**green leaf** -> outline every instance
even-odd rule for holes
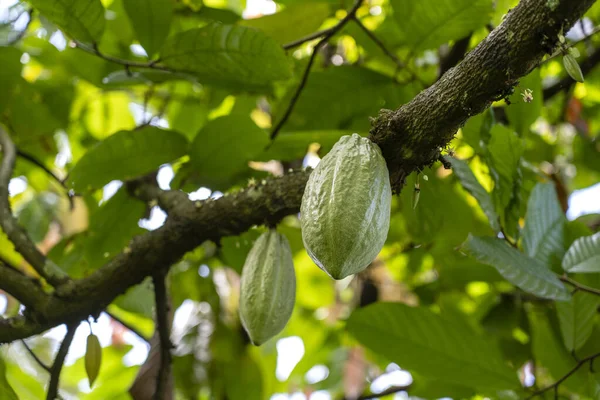
[[[229,364],[225,370],[225,389],[228,399],[235,400],[259,400],[264,399],[262,380],[262,374],[260,366],[247,352],[235,361]]]
[[[495,267],[504,278],[525,291],[540,297],[556,300],[567,300],[571,297],[563,284],[546,266],[537,260],[529,257],[507,244],[504,240],[491,237],[475,237],[470,234],[464,246],[468,253],[480,262]]]
[[[130,288],[122,295],[116,298],[113,303],[123,310],[147,317],[148,318],[153,318],[153,309],[155,302],[153,284],[151,278],[146,278],[143,282]]]
[[[171,38],[163,47],[159,58],[163,64],[180,72],[191,73],[197,76],[202,83],[235,89],[268,91],[273,83],[290,78],[291,72],[290,65],[284,51],[275,40],[256,29],[240,26],[213,24],[205,27],[185,31]]]
[[[90,217],[90,221],[88,229],[88,237],[85,243],[84,252],[85,257],[88,261],[90,270],[94,270],[100,267],[117,254],[124,250],[134,235],[144,232],[138,225],[139,218],[142,218],[145,210],[145,204],[129,195],[123,186],[119,191],[93,213]]]
[[[247,163],[251,160],[265,148],[268,142],[268,136],[267,132],[258,127],[247,115],[232,114],[208,122],[196,136],[191,146],[190,153],[191,161],[200,180],[210,187],[228,184],[229,180],[241,171],[247,168]]]
[[[554,184],[550,183],[538,183],[534,188],[529,198],[523,234],[523,249],[528,256],[536,259],[549,268],[555,258],[561,260],[564,253],[564,227],[566,219],[560,205],[555,191]]]
[[[331,13],[331,8],[329,4],[316,2],[310,4],[304,3],[294,4],[275,14],[240,21],[240,25],[257,28],[276,40],[281,44],[285,44],[301,38],[318,30],[318,29]]]
[[[467,190],[478,202],[487,217],[491,227],[494,231],[499,232],[500,230],[499,219],[495,211],[493,202],[491,196],[479,182],[466,162],[457,159],[453,157],[447,157],[446,159],[451,163],[453,172],[456,174],[465,190]]]
[[[123,5],[135,31],[137,38],[149,57],[150,57],[159,51],[169,33],[173,14],[173,0],[154,0],[150,1],[140,0],[123,0]]]
[[[523,150],[523,146],[520,139],[513,131],[506,127],[501,125],[494,125],[491,130],[491,138],[488,147],[488,155],[487,160],[490,168],[490,172],[495,183],[494,191],[496,208],[497,212],[503,215],[505,210],[509,205],[513,196],[515,183],[518,179],[518,166]]]
[[[399,28],[403,35],[402,39],[411,47],[419,50],[433,48],[452,40],[460,39],[476,29],[484,26],[489,20],[492,10],[492,3],[488,0],[391,0],[395,19]]]
[[[515,373],[505,363],[496,347],[484,338],[474,333],[468,326],[461,324],[454,319],[445,318],[421,307],[411,307],[398,303],[377,303],[354,311],[347,323],[347,330],[364,345],[373,351],[408,369],[419,373],[426,377],[470,387],[490,389],[508,389],[520,387]]]
[[[69,36],[80,41],[98,43],[102,36],[105,26],[104,8],[100,0],[30,0],[30,3],[42,14],[49,20],[55,24]]]
[[[567,302],[557,302],[556,305],[563,341],[568,351],[574,351],[580,349],[585,343],[592,333],[598,306],[600,306],[600,297],[589,293],[580,291],[574,294],[572,298]]]
[[[54,209],[57,205],[58,199],[55,193],[48,192],[38,194],[22,208],[18,212],[18,218],[19,224],[25,228],[32,240],[36,243],[40,243],[45,237],[51,222],[54,216]]]
[[[188,143],[184,136],[176,132],[164,130],[151,126],[144,126],[143,128],[131,131],[121,131],[100,142],[85,153],[73,169],[69,177],[68,184],[77,191],[82,191],[91,188],[99,188],[113,180],[128,180],[154,171],[163,164],[173,161],[186,154]]]
[[[563,269],[568,272],[591,273],[600,272],[600,232],[593,235],[582,237],[575,240],[568,250],[563,259],[562,264]]]
[[[4,357],[1,353],[0,355],[0,393],[2,393],[2,398],[6,400],[19,400],[19,398],[11,386],[6,377],[6,367]]]
[[[301,159],[306,155],[310,144],[315,143],[320,144],[319,153],[326,154],[340,138],[345,135],[351,135],[354,131],[346,130],[309,130],[307,131],[299,131],[283,132],[279,134],[271,146],[265,151],[258,156],[257,160],[262,160],[266,161],[270,160],[291,161]]]
[[[576,361],[566,350],[557,334],[544,310],[539,308],[535,308],[528,313],[529,322],[531,327],[531,339],[534,359],[538,365],[542,366],[548,370],[553,379],[552,382],[564,376],[576,365]],[[577,392],[586,386],[585,372],[586,368],[581,368],[564,382],[564,386]]]
[[[540,115],[543,105],[542,84],[539,69],[536,69],[528,75],[520,80],[519,87],[515,91],[513,95],[509,97],[510,104],[506,108],[506,113],[510,122],[512,127],[522,136],[530,132],[530,127],[537,119]],[[523,91],[527,89],[531,90],[533,98],[531,102],[525,102],[522,95]]]

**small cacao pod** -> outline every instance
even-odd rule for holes
[[[584,79],[581,69],[574,56],[570,54],[565,54],[563,57],[563,63],[566,71],[575,81],[583,83]]]
[[[271,229],[258,238],[249,252],[243,267],[241,281],[239,313],[242,324],[249,336],[252,343],[257,346],[262,344],[283,330],[292,314],[295,301],[296,281],[292,255],[289,243],[285,236]]]
[[[331,150],[320,162],[310,176],[301,202],[301,224],[303,241],[308,254],[316,264],[334,279],[341,279],[364,270],[375,258],[385,243],[389,228],[392,191],[389,180],[389,173],[384,159],[378,146],[366,138],[354,134],[341,137]]]
[[[85,358],[84,357],[86,374],[87,374],[90,388],[92,387],[99,373],[102,357],[102,349],[97,336],[93,334],[89,334],[87,338]]]

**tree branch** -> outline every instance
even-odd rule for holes
[[[58,390],[60,375],[64,362],[78,326],[78,323],[74,323],[67,326],[67,332],[60,346],[54,362],[51,369],[51,375],[46,400],[55,400],[58,396]]]
[[[562,91],[567,91],[576,83],[570,76],[566,76],[558,82],[544,89],[543,90],[543,95],[544,101],[548,100],[556,95]],[[580,63],[580,67],[584,76],[591,72],[600,62],[600,50],[595,50],[590,56]]]
[[[438,159],[440,151],[448,144],[458,130],[470,117],[480,113],[488,107],[500,96],[509,95],[520,78],[526,75],[537,66],[544,55],[552,52],[559,42],[558,33],[567,31],[578,18],[593,4],[595,0],[572,0],[559,2],[556,7],[550,7],[548,2],[541,0],[523,0],[509,12],[503,22],[495,29],[473,50],[468,54],[460,64],[443,75],[439,81],[419,94],[410,102],[395,111],[382,110],[377,118],[373,121],[370,138],[380,146],[387,162],[394,192],[400,192],[407,176],[412,172],[430,165]]]
[[[169,397],[166,393],[169,387],[168,383],[171,375],[171,350],[173,346],[170,339],[169,305],[167,294],[166,281],[166,273],[157,273],[153,278],[156,308],[156,327],[159,336],[160,356],[160,365],[157,372],[155,393],[154,391],[154,400],[162,400]]]
[[[103,311],[112,319],[121,325],[125,328],[133,333],[141,339],[147,343],[151,340],[144,335],[139,331],[139,330],[112,313],[106,310]]]
[[[574,290],[586,292],[600,296],[600,290],[582,284],[570,278],[565,275],[559,277],[560,280],[576,288]]]
[[[322,39],[314,47],[300,82],[287,108],[282,117],[276,125],[270,136],[271,142],[276,138],[283,126],[289,118],[308,80],[308,77],[313,64],[319,51],[329,40],[332,37],[346,25],[350,20],[354,19],[356,13],[361,5],[363,0],[356,0],[350,11],[334,26],[326,31]]]
[[[40,286],[39,282],[32,278],[25,275],[19,271],[1,262],[0,263],[0,289],[5,291],[18,300],[30,311],[34,311],[39,307],[46,302],[49,296],[46,294]]]
[[[274,224],[286,216],[298,212],[302,196],[310,171],[295,171],[280,177],[270,178],[236,193],[224,196],[219,199],[193,202],[187,199],[177,206],[177,212],[172,213],[161,228],[134,238],[128,247],[105,265],[85,278],[63,284],[36,311],[37,320],[20,316],[0,321],[0,344],[31,336],[65,322],[76,322],[85,318],[89,315],[99,313],[118,296],[134,285],[162,270],[166,270],[187,252],[192,250],[207,240],[217,240],[222,237],[243,233],[253,226],[267,223]]]
[[[50,366],[46,365],[35,353],[24,340],[21,340],[21,344],[22,343],[26,350],[41,368],[45,370],[50,374],[52,370]]]
[[[463,38],[456,41],[446,56],[440,59],[440,63],[438,76],[438,80],[449,70],[453,67],[457,65],[464,56],[468,48],[472,36],[472,32]]]
[[[386,396],[397,393],[403,391],[405,391],[409,389],[411,385],[406,385],[404,386],[393,386],[383,391],[376,394],[365,394],[360,396],[355,400],[365,400],[374,399]]]
[[[0,168],[0,225],[7,236],[14,245],[16,250],[29,262],[39,275],[46,279],[51,284],[55,286],[65,281],[68,277],[62,270],[40,252],[24,230],[18,224],[12,213],[9,200],[8,186],[11,179],[15,164],[16,156],[16,149],[7,132],[0,126],[0,144],[3,156]]]
[[[531,394],[531,395],[525,399],[528,400],[541,395],[546,392],[552,389],[557,390],[559,385],[562,383],[572,375],[578,371],[582,366],[588,362],[592,363],[595,358],[600,357],[600,353],[597,353],[582,359],[578,361],[576,365],[569,371],[554,383],[550,385]]]
[[[545,0],[523,0],[509,12],[504,21],[457,66],[449,71],[436,83],[396,111],[383,111],[373,124],[370,137],[381,147],[388,164],[395,191],[399,191],[409,173],[438,159],[440,151],[452,138],[458,127],[470,117],[484,110],[497,96],[508,94],[519,79],[537,66],[544,54],[550,53],[558,41],[558,32],[567,30],[592,4],[594,0],[578,0],[562,1],[552,10]],[[161,228],[134,238],[126,248],[105,265],[85,278],[60,285],[36,315],[36,319],[20,316],[0,321],[0,344],[33,335],[64,322],[76,322],[102,310],[128,288],[161,271],[165,271],[185,254],[205,241],[242,233],[255,225],[276,223],[284,217],[299,211],[302,196],[310,171],[302,171],[268,179],[235,194],[229,194],[219,199],[200,202],[184,201],[178,205]]]

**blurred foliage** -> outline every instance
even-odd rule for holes
[[[173,366],[177,399],[268,399],[275,394],[303,393],[304,398],[346,398],[400,384],[414,398],[521,398],[560,379],[581,360],[600,352],[599,297],[590,293],[569,293],[572,288],[558,279],[565,272],[578,272],[569,278],[600,290],[600,215],[592,215],[566,222],[569,194],[600,182],[600,67],[587,70],[584,83],[570,82],[550,98],[543,91],[568,76],[558,56],[523,78],[510,97],[468,121],[445,152],[453,172],[438,164],[410,177],[403,192],[393,199],[390,231],[385,247],[366,272],[336,283],[313,264],[303,248],[297,216],[288,216],[276,228],[290,240],[298,284],[294,314],[282,333],[259,348],[252,347],[238,319],[239,277],[246,255],[263,227],[199,247],[170,269],[169,284],[175,316]],[[18,158],[11,202],[19,221],[44,252],[74,278],[86,276],[126,249],[133,237],[155,227],[156,210],[130,197],[118,182],[160,170],[159,183],[203,198],[237,190],[252,181],[317,162],[343,134],[368,135],[369,121],[381,108],[396,109],[436,80],[440,64],[458,40],[470,36],[468,50],[473,49],[518,1],[514,0],[369,0],[357,10],[357,17],[397,59],[393,59],[351,20],[318,54],[298,103],[272,146],[267,147],[270,129],[281,120],[301,79],[316,40],[285,50],[287,44],[336,23],[352,5],[350,0],[283,0],[272,2],[233,0],[32,0],[28,2],[4,2],[0,14],[0,123],[8,130],[20,150],[66,181],[63,187],[33,162]],[[95,328],[104,347],[102,368],[92,391],[87,386],[82,353],[61,373],[61,393],[65,399],[126,399],[144,357],[131,362],[131,332],[114,321],[104,329]],[[0,352],[0,398],[44,399],[48,374],[15,342]],[[116,299],[108,311],[147,337],[152,337],[154,293],[149,279]],[[600,23],[600,4],[596,4],[566,38],[581,54],[578,63],[598,56],[600,39],[590,34]],[[600,376],[585,365],[558,387],[562,399],[600,399]],[[43,362],[50,364],[58,345],[47,335],[27,340]],[[19,268],[32,272],[0,230],[0,258]],[[16,300],[5,294],[4,318],[16,314],[20,306]],[[390,381],[401,368],[411,373],[412,379]],[[250,3],[273,7],[263,17]],[[420,186],[419,204],[414,208],[414,186]]]

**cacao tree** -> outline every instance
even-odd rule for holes
[[[600,4],[590,0],[8,0],[0,2],[0,399],[201,399],[236,400],[417,398],[422,399],[600,399],[600,249],[600,95]]]

